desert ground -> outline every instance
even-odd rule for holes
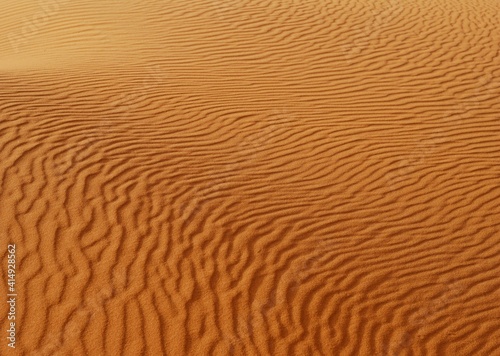
[[[1,355],[361,355],[365,356],[500,355],[500,3],[495,0],[191,0],[75,0],[0,1],[0,170],[1,298],[8,300],[10,246],[15,245],[15,346],[9,346],[9,303],[1,302]]]

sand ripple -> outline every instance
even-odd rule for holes
[[[19,326],[17,352],[27,355],[496,355],[500,354],[500,143],[500,57],[499,2],[486,0],[348,1],[201,0],[191,1],[48,1],[5,3],[0,42],[0,199],[2,240],[14,240],[18,249]]]

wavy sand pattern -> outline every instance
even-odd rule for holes
[[[94,1],[44,0],[3,2],[0,26],[0,185],[2,257],[5,261],[7,240],[17,244],[18,329],[16,350],[0,345],[3,355],[500,355],[500,2],[492,0],[381,0],[296,0]],[[7,328],[5,303],[1,303],[2,329]],[[6,283],[5,265],[2,261],[2,294]]]

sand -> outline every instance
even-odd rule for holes
[[[8,303],[0,303],[3,355],[500,355],[500,3],[493,0],[355,0],[276,0],[112,1],[1,1],[0,42],[0,209],[2,297],[7,300],[7,244],[16,244],[16,349],[7,346]]]

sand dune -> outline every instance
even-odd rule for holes
[[[0,29],[0,211],[3,261],[7,260],[7,243],[17,244],[17,346],[9,349],[4,332],[1,355],[500,355],[500,27],[500,3],[490,0],[341,1],[254,0],[88,1],[46,0],[3,2]],[[8,330],[7,305],[1,302],[2,329]],[[2,262],[2,286],[7,286],[6,262]]]

